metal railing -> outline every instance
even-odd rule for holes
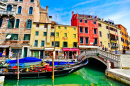
[[[4,11],[0,10],[0,14],[3,15],[15,15],[15,11]]]

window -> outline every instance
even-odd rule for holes
[[[109,38],[109,34],[107,34],[108,40]]]
[[[83,37],[80,37],[80,43],[83,44]]]
[[[55,43],[55,47],[59,47],[59,41],[56,41]]]
[[[77,48],[77,42],[73,42],[73,47],[76,48]]]
[[[23,0],[20,0],[20,2],[23,2]]]
[[[85,38],[85,44],[89,44],[88,38]]]
[[[101,31],[99,31],[100,37],[102,37],[102,35]]]
[[[51,32],[51,36],[55,36],[55,33],[53,32]]]
[[[87,20],[85,20],[85,23],[87,23]]]
[[[2,24],[3,20],[4,19],[0,18],[0,27],[2,27]]]
[[[30,0],[30,2],[34,2],[34,0]]]
[[[63,47],[67,47],[67,42],[63,42]]]
[[[47,36],[47,32],[43,32],[43,36]]]
[[[19,24],[20,20],[18,19],[16,19],[16,24],[15,28],[19,28]]]
[[[59,37],[59,32],[56,32],[56,37]]]
[[[60,25],[59,27],[58,25],[58,29],[61,29]]]
[[[95,38],[94,43],[95,44],[97,44],[97,38]]]
[[[39,24],[36,24],[36,27],[39,27]]]
[[[102,41],[100,41],[100,46],[102,46]]]
[[[54,46],[54,42],[52,42],[52,46]]]
[[[106,30],[107,29],[110,27],[106,26]]]
[[[30,15],[33,14],[33,7],[30,7],[29,9],[29,13]]]
[[[76,38],[76,34],[73,34],[73,38]]]
[[[82,19],[80,21],[82,24]]]
[[[14,0],[17,1],[19,0]]]
[[[88,29],[89,28],[85,27],[85,33],[88,33]]]
[[[11,11],[12,10],[12,6],[10,5],[7,6],[7,11]]]
[[[44,47],[44,41],[41,41],[41,46]]]
[[[75,32],[76,31],[76,27],[74,27]]]
[[[80,27],[80,33],[83,33],[83,27]]]
[[[39,31],[36,31],[35,34],[37,37],[39,35]]]
[[[67,33],[64,33],[64,37],[67,37]]]
[[[30,34],[24,34],[24,40],[30,40]]]
[[[35,40],[34,46],[38,46],[38,40]]]
[[[95,20],[93,23],[94,24],[96,24]]]
[[[94,29],[94,34],[97,34],[97,29]]]
[[[47,24],[46,25],[45,23],[44,28],[47,28]]]
[[[20,5],[18,8],[18,14],[21,14],[22,8]]]
[[[98,23],[98,26],[101,27],[101,25],[102,24]]]
[[[9,18],[8,27],[9,28],[14,28],[15,20],[14,18],[10,19]]]
[[[28,19],[27,18],[26,28],[31,28],[32,24],[32,20]]]
[[[18,40],[18,34],[11,34],[11,40]]]
[[[67,30],[67,27],[65,25],[64,29]]]

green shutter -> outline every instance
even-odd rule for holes
[[[67,43],[67,48],[68,46],[68,41]]]
[[[31,57],[33,57],[33,51],[31,51]]]
[[[8,27],[9,29],[10,27],[11,23],[10,25],[10,20],[9,18]]]
[[[26,34],[24,34],[24,40],[26,40]]]
[[[11,34],[11,40],[13,40],[14,36],[14,34]]]
[[[6,35],[6,38],[9,34],[8,32]]]
[[[28,27],[28,20],[27,18],[26,27],[27,29]]]
[[[32,26],[32,21],[31,19],[31,24],[30,29]]]
[[[56,46],[56,40],[55,42],[55,48]]]
[[[64,41],[63,43],[63,48],[64,46]]]
[[[12,28],[14,28],[15,24],[15,18],[13,22],[14,24]]]

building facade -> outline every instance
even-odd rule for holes
[[[122,25],[121,24],[117,24],[116,26],[121,29],[121,34],[122,38],[121,39],[123,43],[123,46],[121,47],[125,48],[126,51],[128,49],[129,51],[129,47],[128,34],[127,29]]]
[[[130,51],[130,36],[128,36],[129,48]]]
[[[106,21],[105,19],[105,22],[102,18],[102,20],[98,19],[98,24],[99,36],[99,40],[100,46],[102,46],[103,47],[104,45],[104,49],[107,48],[108,48],[109,51],[115,51],[116,47],[118,51],[119,50],[122,50],[122,46],[123,44],[121,40],[121,32],[120,34],[121,30],[121,29],[117,27],[116,26],[113,21]]]
[[[77,27],[78,37],[78,44],[80,49],[84,48],[87,49],[85,48],[90,48],[94,46],[98,46],[99,44],[99,40],[98,36],[99,38],[98,31],[97,16],[86,15],[82,14],[84,15],[77,14],[79,13],[75,14],[74,13],[73,11],[72,13],[71,24],[72,26],[76,26]]]
[[[13,51],[13,57],[16,58],[16,53],[19,53],[21,57],[25,57],[29,55],[30,51],[30,44],[29,46],[30,39],[30,35],[32,26],[32,22],[48,22],[48,7],[46,7],[46,9],[41,8],[39,0],[3,0],[1,1],[0,2],[0,35],[1,38],[0,43],[0,52],[6,51],[6,56],[9,57],[11,57],[10,56],[9,52]]]
[[[77,27],[73,26],[63,25],[55,25],[55,50],[57,54],[56,53],[56,57],[58,55],[60,57],[67,59],[76,59],[76,57],[79,53],[78,44],[78,40]]]

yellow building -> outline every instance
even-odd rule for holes
[[[51,58],[53,56],[54,46],[54,34],[55,36],[54,30],[54,26],[51,22],[51,18],[53,17],[49,16],[49,23],[34,22],[33,23],[31,33],[30,48],[31,52],[31,56],[35,56],[35,57],[43,59],[43,57],[46,58]]]
[[[78,55],[79,48],[78,50],[77,46],[78,48],[78,38],[77,31],[77,27],[65,25],[55,25],[55,50],[60,52],[58,52],[58,55],[63,57],[67,59],[77,58],[76,57],[76,55]]]
[[[129,46],[128,43],[129,45],[128,39],[128,35],[127,30],[123,25],[119,24],[117,24],[118,28],[122,29],[121,30],[122,39],[121,37],[121,39],[123,43],[123,49],[124,47],[126,51],[127,50]]]
[[[122,47],[123,43],[121,41],[121,33],[119,32],[121,32],[120,28],[116,27],[114,24],[114,22],[106,21],[105,22],[102,18],[102,20],[98,19],[98,23],[99,37],[99,42],[102,47],[104,46],[104,50],[106,46],[106,49],[107,47],[109,51],[114,51],[117,47],[117,50],[122,50]]]
[[[130,36],[128,36],[129,48],[130,51]]]

